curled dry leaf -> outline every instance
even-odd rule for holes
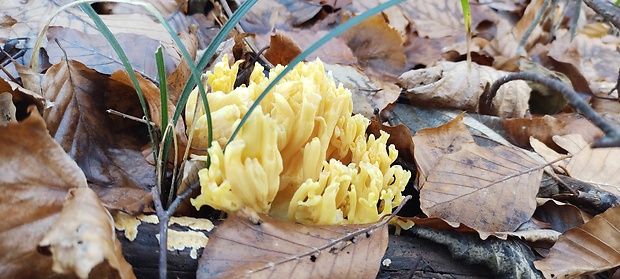
[[[332,226],[309,226],[278,220],[246,210],[240,210],[238,216],[231,215],[219,226],[214,230],[199,262],[197,278],[233,278],[249,276],[259,278],[375,278],[379,269],[381,260],[387,248],[388,240],[387,226],[372,228],[373,224]]]
[[[462,223],[479,231],[481,238],[486,238],[490,232],[511,232],[530,219],[536,207],[536,198],[542,175],[542,166],[522,151],[504,146],[498,146],[492,149],[483,148],[475,144],[471,135],[462,121],[462,115],[440,127],[421,130],[413,137],[415,148],[415,159],[418,164],[420,189],[420,201],[422,210],[430,217],[438,217],[449,221]]]
[[[25,118],[27,116],[26,109],[31,105],[35,105],[40,112],[44,111],[44,109],[49,105],[47,101],[38,93],[36,93],[23,87],[18,84],[8,80],[0,79],[0,92],[9,92],[12,96],[12,101],[16,106],[16,115],[15,115],[17,119]],[[37,78],[36,82],[39,83],[39,76],[37,72]]]
[[[59,218],[51,229],[39,243],[37,248],[39,252],[45,255],[52,256],[53,260],[53,270],[58,273],[65,274],[74,274],[81,278],[135,278],[132,268],[123,257],[121,245],[116,236],[112,217],[103,206],[93,191],[87,187],[82,187],[69,190],[69,196],[64,204]]]
[[[558,241],[551,249],[550,253],[545,259],[534,262],[536,268],[543,272],[546,278],[574,278],[581,275],[598,273],[615,267],[620,266],[620,219],[620,207],[614,207],[601,214],[596,216],[585,224],[579,227],[569,230],[559,237]]]
[[[30,116],[18,123],[11,123],[5,127],[0,127],[0,157],[3,161],[0,165],[0,189],[2,193],[0,197],[0,210],[3,220],[0,224],[0,274],[6,278],[38,278],[53,275],[51,268],[52,260],[36,252],[36,246],[43,236],[57,220],[68,190],[75,187],[86,187],[86,178],[78,166],[51,137],[46,129],[46,125],[34,106],[29,108]]]
[[[50,133],[83,170],[91,186],[98,194],[101,200],[110,208],[132,211],[140,211],[145,205],[143,201],[144,196],[151,196],[149,192],[141,189],[155,184],[153,166],[147,163],[140,150],[149,141],[143,124],[123,119],[106,113],[106,109],[114,109],[130,115],[141,116],[142,112],[133,88],[112,80],[108,76],[100,74],[75,61],[63,61],[59,64],[52,66],[43,77],[44,96],[55,105],[44,114]],[[125,187],[135,189],[128,192]],[[118,197],[123,197],[119,202]]]
[[[399,77],[399,85],[407,90],[406,93],[408,97],[414,104],[442,108],[456,108],[471,112],[479,112],[480,102],[486,87],[507,73],[493,68],[472,63],[470,68],[465,60],[457,63],[449,62],[440,62],[434,67],[410,71],[403,74]],[[502,86],[494,99],[490,113],[504,118],[511,117],[524,117],[528,108],[528,101],[531,89],[525,81],[513,81]]]

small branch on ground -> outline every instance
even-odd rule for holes
[[[612,3],[605,0],[583,0],[584,3],[598,14],[602,16],[606,20],[613,24],[616,28],[620,29],[620,8],[616,7]]]
[[[485,104],[489,107],[492,105],[492,101],[500,87],[505,83],[516,80],[526,80],[540,83],[548,87],[553,90],[560,92],[569,105],[582,114],[595,125],[601,129],[605,133],[604,137],[598,139],[592,144],[592,148],[603,147],[620,147],[620,130],[611,124],[587,104],[574,90],[558,80],[552,78],[529,72],[521,72],[517,73],[512,73],[508,74],[494,82],[489,90],[489,94]]]
[[[159,243],[160,254],[159,261],[159,271],[160,279],[167,279],[167,242],[168,222],[182,201],[190,195],[200,184],[199,179],[182,193],[176,197],[167,210],[164,209],[161,199],[159,191],[157,186],[151,188],[151,193],[152,193],[156,211],[159,221],[159,236],[160,234]]]

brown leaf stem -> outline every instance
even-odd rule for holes
[[[593,148],[602,147],[620,147],[620,130],[611,124],[587,104],[584,100],[579,97],[577,92],[561,82],[552,78],[529,72],[520,72],[518,73],[511,73],[506,75],[494,82],[489,90],[489,94],[485,104],[490,107],[493,99],[500,87],[505,83],[516,80],[526,80],[540,83],[548,87],[561,93],[567,103],[604,132],[605,136],[596,140],[592,145]]]

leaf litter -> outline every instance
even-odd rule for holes
[[[617,81],[618,37],[610,33],[610,25],[592,22],[595,14],[582,4],[579,34],[571,34],[564,22],[552,36],[550,27],[560,16],[565,23],[572,15],[559,13],[563,8],[556,9],[546,22],[531,24],[544,3],[540,0],[527,4],[520,2],[480,4],[472,5],[473,24],[472,55],[476,64],[466,65],[462,14],[456,2],[420,1],[414,5],[405,2],[366,22],[366,28],[358,28],[336,40],[330,51],[315,54],[333,64],[334,76],[358,95],[354,110],[370,117],[375,107],[380,109],[396,99],[401,90],[393,82],[406,69],[420,69],[401,81],[414,105],[464,110],[473,113],[489,113],[503,118],[503,125],[494,126],[491,141],[504,142],[500,135],[512,135],[507,139],[524,148],[531,146],[550,163],[561,156],[562,148],[574,157],[553,164],[556,172],[566,174],[586,185],[617,195],[615,149],[591,149],[588,145],[601,132],[572,115],[529,116],[533,113],[527,85],[496,97],[492,112],[482,106],[487,85],[506,73],[495,70],[517,71],[519,57],[530,57],[545,67],[567,76],[574,88],[591,98],[596,109],[603,109],[600,98],[610,98],[611,117],[619,112],[611,106],[618,94],[611,91]],[[402,156],[413,153],[418,170],[417,181],[408,186],[420,191],[420,217],[404,218],[400,222],[444,231],[429,238],[456,251],[445,235],[451,232],[479,235],[483,242],[471,240],[472,250],[483,246],[509,235],[521,238],[544,260],[535,263],[545,276],[593,274],[618,266],[614,251],[620,249],[614,241],[615,211],[611,209],[590,219],[579,199],[572,204],[557,204],[562,195],[578,198],[585,194],[579,190],[562,188],[546,202],[536,201],[544,163],[514,147],[500,146],[484,148],[476,144],[481,138],[452,123],[446,126],[420,131],[412,125],[414,147],[410,146],[411,136],[399,129],[390,142],[398,145]],[[140,125],[104,113],[111,108],[136,117],[141,115],[131,84],[108,76],[119,68],[118,59],[106,54],[107,45],[79,11],[60,16],[48,33],[43,48],[51,57],[37,56],[40,71],[49,67],[39,87],[38,74],[10,64],[5,73],[21,77],[26,90],[6,79],[0,83],[3,94],[0,110],[9,111],[11,122],[4,123],[11,135],[0,133],[2,160],[23,164],[29,159],[16,152],[16,146],[30,145],[33,134],[45,141],[37,143],[60,155],[58,145],[52,148],[40,120],[33,121],[37,110],[27,107],[34,103],[43,115],[49,131],[81,169],[72,164],[70,174],[60,173],[55,176],[78,175],[80,179],[69,184],[90,185],[109,209],[136,213],[149,208],[151,194],[143,189],[154,186],[152,167],[141,152],[150,146]],[[266,1],[250,13],[245,21],[247,29],[257,33],[257,39],[270,37],[275,30],[291,39],[285,45],[299,44],[302,49],[325,34],[345,17],[362,12],[379,3],[306,3],[299,5]],[[167,73],[176,72],[177,77],[169,78],[170,103],[174,104],[189,72],[160,26],[137,10],[112,5],[104,19],[126,45],[138,40],[144,48],[130,48],[130,58],[143,76],[142,87],[153,94],[148,99],[152,116],[159,115],[154,71],[149,49],[165,44]],[[30,199],[31,208],[15,218],[34,225],[27,227],[8,222],[9,229],[1,232],[33,238],[29,246],[18,246],[6,236],[3,243],[36,265],[30,271],[23,266],[4,266],[3,274],[51,274],[51,259],[37,254],[35,246],[58,216],[69,190],[66,186],[60,187],[49,171],[56,170],[48,160],[41,159],[31,166],[50,180],[30,184],[50,185],[30,190],[50,192],[46,200]],[[29,3],[25,6],[11,0],[0,13],[0,42],[7,42],[12,37],[27,37],[14,48],[28,51],[17,61],[28,65],[36,30],[40,30],[46,19],[43,15],[52,13],[65,2]],[[187,45],[204,45],[203,29],[193,33],[187,26],[184,7],[178,12],[170,3],[163,9],[176,20]],[[235,245],[241,248],[224,251],[238,255],[254,245],[264,249],[265,242],[243,243],[217,234],[208,245]],[[273,226],[273,234],[289,229],[314,231],[319,228],[285,223],[261,215],[262,224]],[[385,247],[373,243],[370,262],[378,264],[364,266],[374,278]],[[537,103],[553,111],[572,113],[549,97]],[[14,212],[15,199],[26,192],[5,196],[3,212]],[[237,219],[232,215],[224,222],[238,222],[247,228],[258,226],[245,218]],[[499,10],[515,15],[523,13],[514,25],[498,14]],[[343,257],[321,252],[314,260],[336,261]],[[531,25],[535,26],[522,50],[517,47]],[[421,142],[420,136],[445,137],[437,142]],[[1,185],[14,188],[13,176],[7,176]],[[532,270],[512,269],[534,277],[542,275]],[[53,208],[48,215],[39,215],[37,208]],[[141,31],[127,28],[128,24],[149,27]],[[16,176],[32,179],[22,167]],[[486,72],[486,65],[492,70],[488,77],[471,75]],[[529,139],[531,134],[556,150]],[[562,233],[556,245],[548,251],[558,235],[545,230]],[[101,273],[118,275],[115,266]],[[70,233],[62,233],[57,242],[68,240]],[[69,58],[81,61],[67,60],[59,47],[66,48]],[[331,230],[342,234],[349,224]],[[99,226],[105,226],[104,215],[98,215]],[[54,163],[66,166],[68,156]],[[181,122],[176,134],[185,137]],[[340,251],[358,247],[360,240]],[[479,260],[484,266],[493,266],[492,261]],[[585,139],[565,135],[579,132]],[[39,132],[25,136],[22,129]],[[386,241],[382,227],[380,236],[380,242]],[[316,264],[301,268],[314,271]],[[399,118],[395,109],[390,118]],[[200,272],[211,263],[202,263]],[[12,167],[4,172],[10,173],[18,169]],[[382,37],[371,33],[382,30]],[[11,261],[6,254],[1,262]],[[238,230],[231,234],[253,232]],[[298,244],[308,246],[300,237]]]

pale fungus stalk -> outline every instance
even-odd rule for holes
[[[375,223],[382,215],[389,214],[403,199],[402,192],[412,174],[398,166],[391,166],[399,154],[393,146],[387,146],[388,134],[383,132],[378,139],[365,133],[370,121],[359,114],[352,116],[352,105],[351,92],[334,82],[331,75],[326,75],[321,60],[297,65],[263,100],[258,108],[254,110],[236,138],[223,148],[242,118],[259,95],[284,67],[278,66],[271,71],[268,78],[263,75],[263,68],[257,64],[251,76],[249,85],[233,88],[239,63],[229,66],[226,57],[216,65],[213,73],[207,73],[207,82],[212,90],[207,96],[211,107],[213,123],[213,142],[208,151],[211,161],[210,168],[200,170],[201,194],[191,201],[196,208],[206,205],[232,213],[245,205],[261,213],[267,213],[273,216],[309,224]],[[206,148],[208,136],[204,111],[200,111],[198,119],[187,117],[188,125],[197,120],[193,147]],[[193,92],[187,105],[187,115],[191,115],[196,105],[197,92]],[[195,159],[206,160],[207,156],[196,156]]]

